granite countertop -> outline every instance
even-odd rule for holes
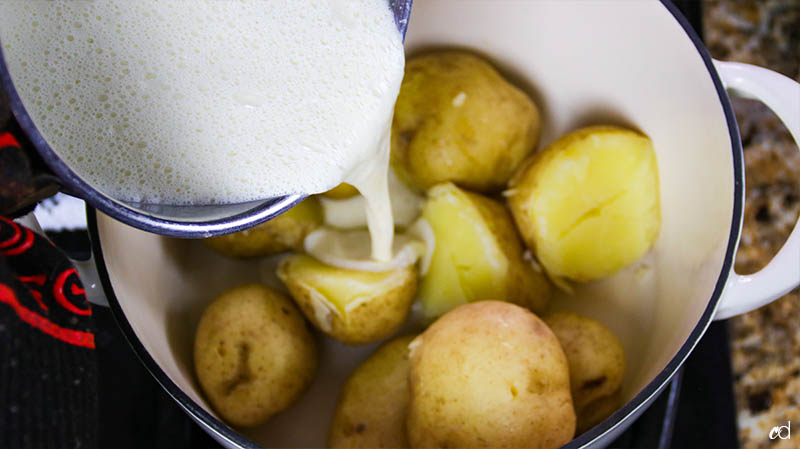
[[[800,288],[767,306],[730,320],[732,357],[740,443],[743,448],[788,448],[797,446],[796,440],[770,440],[768,435],[771,428],[792,421],[800,428]],[[789,133],[775,115],[762,104],[751,100],[732,99],[742,137],[746,175],[746,201],[743,231],[735,266],[738,273],[752,273],[765,266],[783,244],[791,231],[800,211],[800,154]],[[800,0],[734,1],[714,1],[703,2],[705,40],[712,56],[719,59],[751,63],[772,69],[800,81]]]

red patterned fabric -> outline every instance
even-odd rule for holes
[[[0,278],[0,302],[10,306],[20,319],[42,332],[69,344],[94,349],[94,334],[90,331],[91,322],[82,318],[91,315],[91,309],[76,271],[65,257],[47,240],[29,229],[1,216],[0,218],[0,256],[5,256],[14,272],[11,279]]]
[[[0,88],[0,448],[97,448],[98,399],[97,394],[97,366],[92,313],[79,279],[68,259],[44,238],[4,217],[19,217],[32,210],[39,200],[52,196],[59,188],[59,180],[49,170],[12,117],[4,89]]]
[[[0,443],[0,447],[31,448],[94,447],[96,443],[97,401],[97,369],[94,350],[95,343],[91,308],[78,275],[66,256],[45,238],[7,218],[0,217],[0,361]]]

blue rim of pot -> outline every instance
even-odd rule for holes
[[[703,313],[687,339],[659,374],[627,403],[603,421],[566,444],[563,448],[577,448],[584,447],[610,433],[621,423],[630,419],[635,415],[662,391],[690,354],[710,324],[732,268],[740,231],[744,199],[744,188],[743,153],[736,119],[728,97],[710,56],[702,41],[687,20],[670,0],[660,0],[691,40],[701,57],[712,80],[725,115],[730,137],[733,161],[734,186],[732,222],[724,262],[713,292]],[[96,211],[92,206],[87,206],[87,219],[92,248],[102,285],[114,317],[135,353],[161,386],[191,415],[210,431],[234,445],[247,448],[260,447],[205,410],[180,389],[163,371],[140,342],[125,316],[113,290],[104,260],[98,233]]]

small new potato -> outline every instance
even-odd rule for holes
[[[459,305],[488,298],[500,298],[536,311],[544,310],[549,300],[550,294],[549,283],[543,274],[536,271],[523,254],[523,244],[513,224],[512,218],[503,204],[478,194],[470,193],[449,182],[431,188],[423,208],[422,216],[431,227],[436,241],[429,269],[422,277],[418,296],[421,303],[424,316],[429,319],[437,317]]]
[[[352,373],[344,387],[331,426],[327,447],[335,449],[358,448],[371,449],[408,448],[409,444],[406,434],[406,420],[409,398],[408,382],[409,372],[409,345],[414,338],[411,334],[394,339],[384,344]]]
[[[611,396],[603,396],[589,403],[579,411],[576,411],[577,418],[576,435],[580,435],[601,422],[612,414],[622,406],[623,402],[619,390]]]
[[[461,306],[444,315],[410,344],[410,400],[407,424],[408,438],[413,448],[557,448],[571,440],[575,429],[575,417],[570,392],[570,382],[567,360],[555,336],[540,319],[526,309],[506,302],[482,301]]]
[[[598,422],[603,419],[602,413],[611,413],[615,410],[611,408],[614,396],[620,389],[623,380],[626,364],[625,354],[622,345],[613,333],[600,323],[592,319],[573,313],[555,313],[543,319],[556,336],[564,351],[569,365],[572,396],[578,419],[578,427],[585,428],[585,424],[581,421],[581,417]]]
[[[309,197],[279,216],[271,220],[244,231],[202,240],[208,247],[226,256],[234,258],[251,258],[264,256],[302,248],[304,237],[323,223],[322,209],[317,198]]]
[[[342,269],[325,264],[306,254],[293,254],[282,261],[277,273],[305,315],[317,328],[336,339],[348,344],[364,344],[377,341],[390,335],[402,325],[407,316],[416,292],[417,274],[413,265],[381,272]]]
[[[651,140],[646,136],[630,130],[608,126],[595,126],[578,130],[561,137],[544,150],[526,160],[512,179],[507,192],[508,201],[516,223],[525,241],[548,273],[556,279],[566,278],[577,281],[588,281],[608,276],[639,259],[650,249],[660,230],[660,206],[658,172],[656,157]]]
[[[430,53],[409,59],[406,64],[404,77],[396,103],[392,128],[391,157],[392,165],[404,181],[422,191],[436,184],[449,181],[477,192],[491,192],[503,189],[516,168],[537,145],[540,133],[540,119],[537,107],[527,95],[504,79],[487,61],[467,52],[450,50]]]
[[[200,386],[213,407],[225,421],[234,426],[249,427],[259,425],[294,402],[312,381],[317,365],[316,344],[301,314],[293,303],[283,295],[263,285],[247,284],[224,292],[205,309],[198,326],[194,346],[194,367]]]
[[[341,200],[345,199],[350,198],[359,194],[359,191],[353,186],[347,183],[340,183],[339,185],[323,194],[324,197],[336,200]]]

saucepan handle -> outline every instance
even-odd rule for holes
[[[0,175],[4,181],[0,185],[0,215],[17,215],[22,211],[31,209],[37,202],[56,193],[61,187],[58,177],[54,175],[39,157],[9,110],[3,109],[0,114]],[[108,306],[100,281],[92,255],[88,260],[71,260],[83,284],[87,298],[92,304]],[[43,236],[45,235],[32,212],[16,220]],[[0,91],[0,96],[5,94]]]
[[[93,254],[86,260],[69,259],[77,272],[83,286],[87,300],[94,305],[108,307],[108,303],[100,281]],[[42,236],[46,236],[33,213],[32,212],[14,221],[29,228]]]
[[[798,221],[785,244],[767,266],[753,275],[739,275],[732,270],[714,319],[724,319],[756,309],[784,295],[800,284],[800,221]],[[793,80],[776,72],[748,64],[714,61],[715,66],[720,75],[725,87],[735,95],[761,101],[775,112],[790,132],[795,141],[800,145],[800,84]]]

